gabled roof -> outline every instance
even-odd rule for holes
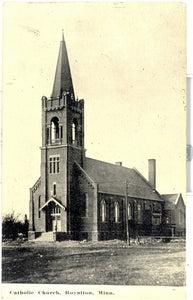
[[[165,203],[165,209],[168,209],[172,207],[170,206],[173,206],[177,205],[178,202],[181,196],[182,200],[183,200],[181,193],[177,194],[165,194],[161,195],[164,200],[166,200]],[[184,206],[185,206],[184,200],[183,202]]]
[[[46,207],[50,202],[53,202],[61,208],[61,209],[66,210],[66,207],[60,203],[57,199],[52,196],[47,202],[45,202],[43,206],[39,209],[40,211]]]
[[[121,195],[125,195],[126,191],[126,180],[127,182],[127,195],[131,197],[146,199],[163,201],[157,191],[152,188],[150,184],[136,169],[132,169],[116,165],[101,161],[89,158],[85,158],[85,166],[84,170],[93,181],[98,184],[99,188],[99,192],[104,193]]]
[[[90,179],[90,177],[80,165],[75,161],[75,164],[78,168],[81,173],[81,174],[86,180],[90,185],[93,189],[95,187],[95,183],[92,179],[91,177]]]
[[[163,194],[162,197],[163,198],[166,200],[167,200],[173,204],[176,204],[180,194]]]
[[[52,94],[53,99],[55,99],[59,96],[60,97],[63,92],[69,92],[73,94],[74,97],[74,92],[71,74],[66,45],[64,40],[64,36],[62,34],[62,40],[60,43],[60,47],[58,57],[57,65],[56,69],[54,82]]]
[[[31,190],[34,192],[40,187],[41,183],[41,177],[38,178],[38,179],[32,187]]]

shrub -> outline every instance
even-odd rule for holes
[[[2,236],[3,240],[11,239],[14,240],[17,238],[19,233],[22,233],[24,237],[27,237],[28,227],[29,223],[27,219],[27,216],[25,215],[24,221],[22,221],[18,220],[18,216],[16,216],[15,218],[14,213],[7,215],[3,218],[2,225]]]

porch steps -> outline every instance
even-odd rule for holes
[[[43,232],[39,237],[35,239],[35,241],[40,242],[53,242],[54,240],[53,233],[52,231],[50,232]]]

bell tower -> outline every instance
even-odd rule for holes
[[[75,161],[84,168],[84,159],[85,155],[84,142],[84,100],[76,100],[75,98],[73,85],[70,68],[64,37],[62,33],[62,38],[60,45],[52,93],[50,98],[42,96],[42,136],[41,159],[41,184],[42,190],[41,197],[42,205],[44,202],[43,212],[45,215],[45,231],[54,231],[53,224],[58,224],[59,230],[71,235],[71,213],[73,189],[73,168]],[[56,206],[59,212],[55,222],[53,223],[54,216],[53,207],[51,208],[51,203]]]

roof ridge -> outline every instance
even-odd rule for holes
[[[115,163],[112,163],[104,161],[97,159],[95,159],[88,157],[85,158],[88,159],[100,162],[104,164],[104,163],[107,164],[117,167],[131,170],[134,168],[128,168],[130,167],[116,165]]]
[[[182,193],[168,193],[166,194],[160,194],[163,196],[169,195],[172,196],[176,195],[177,196],[181,194]]]

